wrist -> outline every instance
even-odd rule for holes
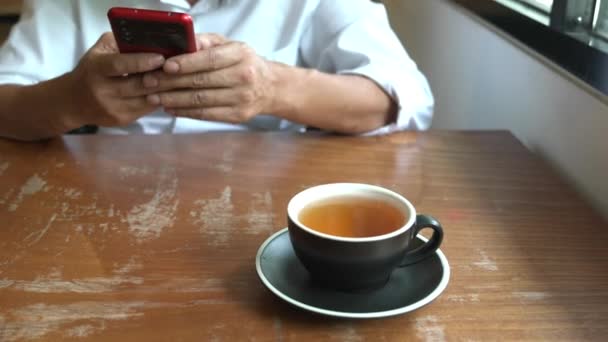
[[[18,140],[35,141],[61,135],[73,129],[82,125],[74,113],[78,112],[73,100],[74,93],[70,82],[67,76],[62,76],[57,78],[32,85],[8,85],[0,87],[0,102],[4,109],[0,114],[0,136],[10,137]]]
[[[291,115],[299,102],[299,98],[302,94],[296,91],[298,84],[301,80],[301,75],[298,75],[305,69],[302,69],[275,62],[269,62],[272,76],[271,81],[271,85],[272,91],[269,100],[269,107],[264,112],[285,119],[292,120]]]
[[[80,105],[79,96],[82,96],[78,88],[80,83],[76,74],[73,71],[65,74],[54,80],[54,90],[56,97],[55,105],[56,122],[64,133],[90,123],[85,121],[85,118],[82,105]]]
[[[29,126],[30,135],[35,138],[45,138],[62,134],[77,126],[76,120],[72,114],[74,111],[71,106],[73,93],[71,93],[69,82],[65,75],[57,78],[41,82],[34,85],[21,87],[16,91],[12,107],[15,108],[15,113],[19,113],[24,118],[23,123]]]

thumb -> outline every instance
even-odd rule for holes
[[[221,45],[230,41],[223,36],[213,33],[206,33],[204,34],[199,34],[196,36],[197,50],[202,50],[211,48],[215,46]]]
[[[104,32],[97,41],[92,48],[93,49],[99,52],[106,53],[118,53],[119,51],[113,32]]]

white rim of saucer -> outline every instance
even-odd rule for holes
[[[286,295],[275,287],[266,277],[263,272],[261,266],[261,256],[267,245],[280,235],[287,232],[289,228],[284,228],[270,236],[260,247],[256,256],[256,269],[259,277],[265,286],[272,292],[280,298],[293,305],[306,310],[328,316],[344,318],[352,318],[363,319],[388,317],[402,314],[410,312],[420,308],[428,304],[438,297],[446,289],[450,276],[450,268],[446,257],[442,251],[438,248],[436,252],[440,260],[443,270],[443,275],[441,280],[437,287],[428,295],[422,299],[410,305],[396,309],[375,312],[359,313],[347,312],[330,310],[312,306],[296,300]],[[428,239],[420,234],[416,237],[427,243]]]

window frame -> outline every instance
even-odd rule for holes
[[[551,10],[551,6],[546,6],[540,3],[539,1],[535,0],[516,0],[519,2],[527,5],[538,10],[548,14]]]
[[[555,28],[551,27],[517,11],[509,6],[493,0],[450,0],[471,12],[475,14],[536,52],[550,60],[604,95],[604,97],[608,96],[608,53],[605,52]],[[522,0],[510,0],[521,4]]]
[[[593,33],[608,42],[608,0],[599,0],[596,4],[595,12],[595,16],[593,24]],[[597,23],[603,13],[602,12],[602,8],[605,12],[606,17],[604,18],[605,26],[604,27]]]

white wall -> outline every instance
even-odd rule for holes
[[[391,17],[391,22],[409,52],[429,79],[437,100],[433,129],[509,129],[532,150],[539,154],[553,165],[573,184],[608,218],[608,99],[597,95],[542,58],[504,36],[448,0],[384,0]]]

